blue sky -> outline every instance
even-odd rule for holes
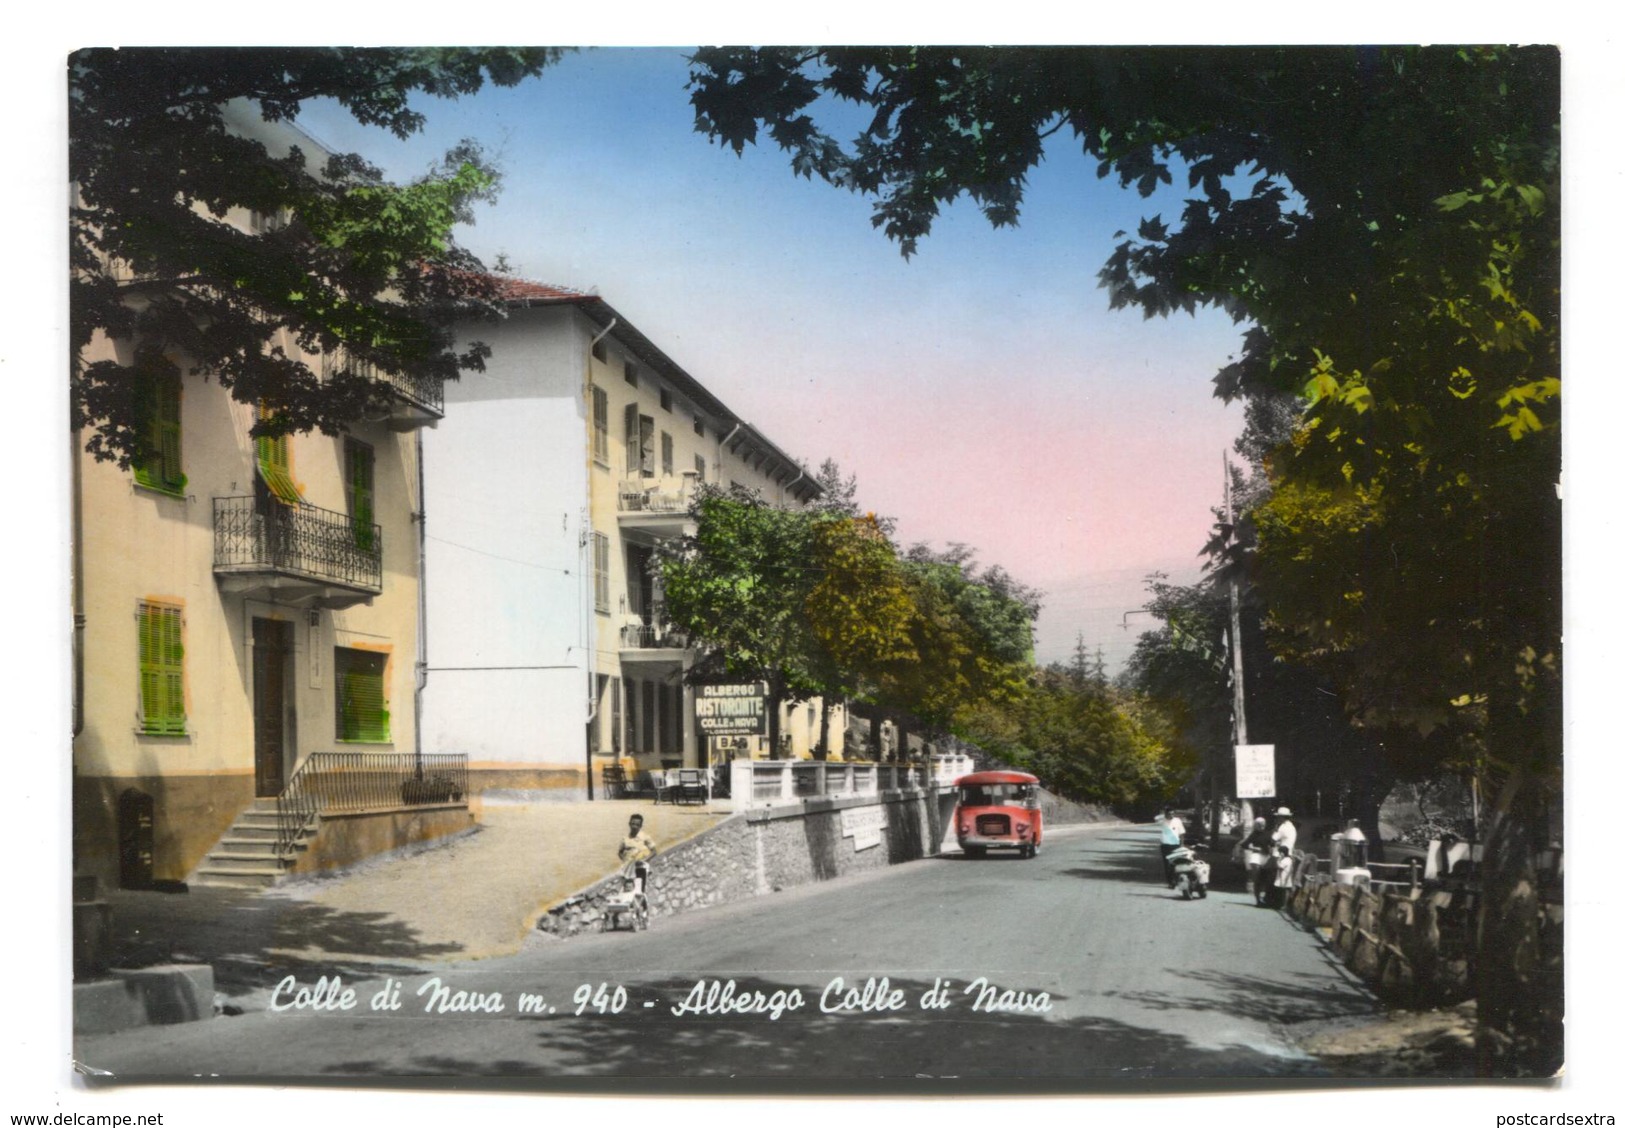
[[[1123,615],[1142,603],[1142,576],[1155,569],[1191,578],[1221,484],[1221,458],[1239,426],[1240,412],[1211,398],[1210,375],[1236,348],[1239,331],[1221,314],[1148,321],[1133,311],[1110,312],[1095,279],[1120,230],[1181,207],[1180,183],[1148,200],[1096,177],[1093,163],[1059,145],[1032,175],[1020,226],[996,230],[968,203],[949,208],[911,261],[871,227],[868,200],[793,176],[777,148],[751,148],[740,159],[694,132],[680,50],[614,49],[573,54],[534,81],[455,102],[423,99],[428,128],[405,142],[357,125],[338,107],[310,107],[301,123],[325,144],[365,154],[398,180],[415,176],[461,137],[476,137],[497,157],[506,177],[502,195],[460,238],[489,262],[501,251],[525,277],[598,291],[731,406],[812,467],[831,456],[858,479],[862,504],[898,519],[901,540],[962,541],[1048,594],[1038,633],[1040,659],[1063,657],[1079,631],[1116,666],[1148,619]]]

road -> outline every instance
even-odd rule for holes
[[[1272,911],[1254,907],[1237,887],[1215,889],[1206,900],[1184,902],[1162,886],[1154,834],[1142,826],[1057,831],[1037,859],[942,857],[656,922],[650,932],[591,935],[564,942],[538,935],[522,954],[497,960],[424,965],[421,973],[356,978],[353,967],[318,991],[275,988],[271,970],[255,1011],[201,1022],[80,1039],[75,1052],[86,1071],[125,1080],[202,1076],[254,1080],[419,1076],[557,1080],[599,1077],[806,1082],[1020,1077],[1066,1085],[1155,1079],[1316,1075],[1318,1063],[1295,1050],[1287,1030],[1292,1024],[1370,1015],[1372,999],[1327,958],[1317,940]],[[314,989],[318,977],[305,969],[297,986]]]

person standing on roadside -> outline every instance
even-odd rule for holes
[[[634,813],[629,820],[628,833],[619,847],[618,857],[622,864],[624,875],[634,882],[634,892],[643,893],[648,871],[648,861],[658,852],[651,837],[643,832],[643,816]]]
[[[1295,825],[1291,820],[1292,813],[1289,807],[1281,806],[1274,812],[1278,823],[1271,837],[1278,857],[1278,869],[1275,881],[1277,887],[1285,888],[1290,885],[1292,868],[1290,860],[1295,847],[1297,832]]]
[[[1160,825],[1160,842],[1165,878],[1168,888],[1174,888],[1175,880],[1172,864],[1169,860],[1169,855],[1181,846],[1186,832],[1182,820],[1174,814],[1171,806],[1165,806],[1159,819]]]
[[[1272,855],[1274,843],[1265,818],[1258,817],[1253,820],[1251,832],[1238,842],[1232,853],[1233,860],[1244,863],[1247,878],[1248,892],[1258,901],[1261,895],[1260,874],[1266,871],[1266,863]]]

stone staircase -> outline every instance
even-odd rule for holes
[[[317,832],[317,825],[308,826],[295,841],[291,850],[279,855],[277,848],[278,821],[276,798],[257,798],[239,816],[194,872],[190,883],[195,885],[249,888],[267,888],[277,883],[307,848]]]

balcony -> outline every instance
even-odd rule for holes
[[[382,591],[382,537],[379,525],[357,527],[350,515],[303,504],[289,505],[253,497],[214,498],[214,571],[223,591],[298,605],[339,609],[369,601]]]
[[[681,475],[639,479],[620,483],[618,495],[618,521],[623,533],[643,534],[643,539],[662,539],[684,535],[693,531],[693,524],[689,517],[689,507],[697,491],[698,475],[696,471],[686,471]]]
[[[635,622],[626,624],[621,628],[620,657],[623,665],[629,662],[684,662],[689,648],[689,641],[684,634],[668,626]]]
[[[391,408],[383,420],[392,430],[406,431],[437,424],[444,415],[444,396],[443,381],[435,378],[388,372],[342,348],[322,356],[321,369],[324,380],[336,373],[347,370],[370,380],[387,386],[391,393]]]

